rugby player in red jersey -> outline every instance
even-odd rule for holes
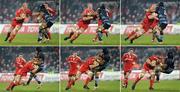
[[[13,42],[12,41],[15,37],[18,31],[21,29],[22,25],[27,18],[28,20],[28,17],[32,15],[31,11],[28,7],[28,4],[26,3],[22,3],[24,4],[20,7],[22,8],[19,8],[16,12],[15,16],[12,21],[10,29],[8,32],[6,37],[5,40],[6,42],[8,40],[9,42]]]
[[[97,14],[96,13],[93,9],[93,7],[92,3],[88,3],[86,10],[85,8],[82,14],[82,17],[79,19],[77,25],[76,23],[77,26],[73,29],[72,30],[69,35],[69,36],[64,38],[64,40],[66,40],[70,39],[70,43],[74,43],[72,42],[77,39],[81,33],[82,34],[88,27],[88,26],[91,22],[91,20],[95,19]]]
[[[137,55],[135,54],[133,49],[130,49],[128,52],[123,54],[122,59],[123,63],[124,77],[123,85],[121,85],[125,88],[127,88],[128,84],[128,78],[133,68],[133,65],[135,65],[137,60]]]
[[[131,44],[132,43],[133,43],[134,40],[140,37],[151,29],[152,29],[156,26],[158,25],[158,16],[157,18],[158,14],[156,13],[155,12],[156,8],[156,4],[152,4],[149,9],[146,10],[146,12],[145,16],[140,25],[141,26],[137,28],[129,34],[128,35],[125,39],[126,40],[128,40],[129,38]]]
[[[67,90],[71,88],[71,85],[73,85],[74,81],[75,78],[78,70],[78,66],[79,67],[81,63],[81,58],[76,54],[78,53],[73,53],[73,54],[69,56],[66,60],[69,64],[69,72],[68,76],[69,78],[67,86],[65,90]]]
[[[80,78],[81,74],[85,73],[85,74],[89,75],[88,76],[85,81],[84,84],[83,88],[88,89],[89,89],[88,84],[92,79],[93,75],[93,72],[91,70],[96,67],[103,64],[104,62],[104,60],[103,60],[101,55],[95,55],[97,56],[93,56],[86,59],[85,63],[83,63],[80,67],[79,72],[78,70],[76,78]]]
[[[162,64],[162,58],[159,56],[152,55],[151,57],[150,55],[150,57],[146,59],[146,61],[143,66],[143,68],[140,74],[138,75],[140,76],[137,76],[135,81],[132,86],[132,90],[134,90],[136,86],[136,85],[145,75],[147,73],[151,76],[149,77],[150,81],[150,85],[149,89],[152,90],[153,90],[153,86],[155,78],[155,67]]]
[[[22,77],[26,77],[28,72],[32,71],[33,72],[37,70],[38,68],[37,64],[39,64],[39,59],[35,57],[36,58],[34,58],[25,64],[16,74],[17,75],[13,77],[16,77],[14,79],[6,89],[8,91],[13,91],[13,88],[16,86],[24,84],[23,80],[22,82]]]
[[[24,68],[22,67],[26,64],[26,60],[22,57],[24,56],[20,55],[16,58],[15,62],[15,66],[16,68],[14,76],[15,75],[16,75],[21,68]]]

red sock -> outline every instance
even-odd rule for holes
[[[49,39],[51,39],[51,34],[48,30],[47,34]]]
[[[10,90],[15,84],[14,82],[11,82],[7,88],[6,89],[6,90]]]
[[[89,85],[88,84],[91,80],[92,79],[88,77],[85,81],[85,85]]]
[[[70,79],[68,82],[68,83],[67,87],[70,88],[71,88],[71,83],[72,83]]]
[[[150,88],[153,88],[154,80],[155,79],[150,79]]]
[[[133,31],[129,34],[128,33],[128,38],[129,38],[135,34],[137,32]]]
[[[138,38],[138,36],[136,34],[134,37],[129,40],[134,40]]]
[[[124,83],[126,85],[128,85],[128,78],[125,78]]]
[[[11,35],[9,41],[10,42],[14,39],[16,35]]]

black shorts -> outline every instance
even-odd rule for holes
[[[161,29],[162,30],[164,30],[168,24],[164,23],[160,23],[159,26]]]
[[[103,25],[104,29],[109,29],[111,26],[112,25],[108,22],[104,22]]]
[[[170,68],[166,69],[162,72],[164,73],[169,74],[172,72],[173,72],[174,69]]]
[[[50,28],[53,24],[53,23],[49,21],[48,23],[47,21],[47,28]]]

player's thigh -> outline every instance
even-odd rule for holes
[[[144,69],[142,69],[139,75],[139,77],[144,77],[146,73],[146,70]]]
[[[93,72],[89,70],[85,72],[87,73],[86,74],[90,77],[94,76],[93,75]]]
[[[79,71],[77,71],[76,78],[80,78],[80,77],[82,73]]]
[[[21,29],[22,25],[16,25],[14,29],[12,31],[13,34],[17,34],[17,32]]]
[[[129,74],[130,76],[131,71],[129,71],[131,70],[127,71],[124,73],[124,77],[128,78]]]
[[[16,75],[14,79],[15,82],[19,82],[21,79],[21,75]]]

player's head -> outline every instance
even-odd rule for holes
[[[108,54],[109,52],[107,48],[103,48],[103,51],[101,51],[105,54]]]
[[[43,4],[46,9],[49,7],[49,4],[46,2]]]
[[[77,52],[73,52],[72,56],[73,54],[73,57],[75,57],[77,56]]]
[[[159,2],[158,6],[163,7],[164,7],[164,3],[163,2]]]
[[[174,56],[173,52],[168,52],[167,55],[167,57],[173,59],[174,57]]]
[[[149,9],[150,12],[155,12],[156,10],[156,4],[152,4]]]
[[[93,9],[93,7],[92,3],[88,3],[87,6],[88,9]]]
[[[105,9],[105,4],[102,4],[100,7],[100,9]]]
[[[36,65],[40,64],[40,61],[38,57],[34,57],[32,60],[32,62]]]
[[[23,58],[23,55],[21,54],[17,57]]]
[[[22,4],[23,9],[27,9],[28,8],[28,4],[26,2]]]
[[[130,48],[128,52],[131,54],[135,53],[134,52],[134,49]]]

